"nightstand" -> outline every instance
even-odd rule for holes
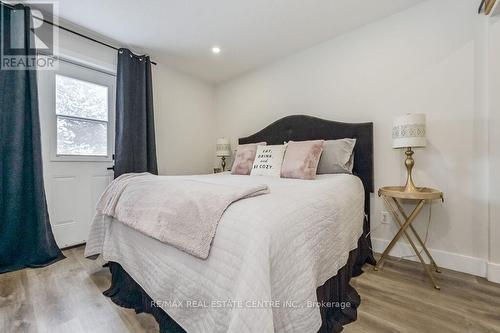
[[[387,247],[378,261],[373,270],[377,270],[381,267],[383,262],[399,239],[404,235],[410,244],[422,264],[434,287],[439,290],[440,288],[435,279],[429,267],[425,262],[421,254],[418,250],[408,232],[409,229],[429,259],[434,270],[438,273],[441,273],[438,267],[424,243],[412,225],[425,203],[435,200],[440,200],[444,201],[444,197],[442,192],[438,190],[430,188],[422,187],[410,192],[406,191],[404,187],[396,186],[390,187],[381,187],[378,192],[379,197],[382,197],[387,207],[391,213],[395,222],[399,226],[399,230]],[[401,200],[410,201],[415,202],[415,207],[408,216],[401,205]]]

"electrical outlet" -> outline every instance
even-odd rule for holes
[[[391,221],[391,217],[389,213],[390,212],[385,211],[382,211],[381,214],[381,223],[384,224],[389,224]]]

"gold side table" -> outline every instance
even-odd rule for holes
[[[423,187],[417,189],[417,191],[407,192],[403,186],[393,186],[389,187],[381,187],[378,192],[379,197],[382,197],[400,229],[384,251],[374,268],[376,271],[381,267],[383,262],[399,239],[404,235],[410,244],[422,264],[434,287],[439,290],[440,288],[426,263],[414,243],[407,230],[409,229],[416,239],[429,259],[434,270],[438,273],[441,273],[438,267],[424,243],[412,225],[413,222],[420,212],[426,201],[439,200],[444,201],[444,197],[442,192],[435,189]],[[407,200],[416,201],[416,206],[408,216],[405,212],[399,200]]]

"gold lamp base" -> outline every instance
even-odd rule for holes
[[[413,157],[412,157],[414,153],[411,148],[407,148],[405,152],[406,157],[405,161],[405,165],[407,170],[407,177],[406,184],[404,190],[404,192],[410,193],[419,192],[419,190],[415,185],[412,178],[412,170],[415,163]]]

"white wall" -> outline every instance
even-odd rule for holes
[[[210,173],[213,161],[215,142],[214,138],[215,118],[213,114],[213,86],[193,78],[163,65],[159,64],[154,71],[154,85],[156,136],[157,154],[160,174],[195,174]]]
[[[213,86],[166,66],[159,62],[157,66],[153,66],[153,91],[155,107],[155,125],[159,174],[187,174],[206,173],[210,172],[213,161],[213,148],[215,144],[213,138],[215,122],[213,115]],[[116,72],[116,51],[76,36],[67,32],[60,31],[59,40],[59,54],[67,58],[109,71]]]
[[[415,152],[416,165],[415,176],[417,184],[435,187],[445,191],[445,203],[434,203],[428,243],[438,263],[445,267],[485,276],[488,257],[488,226],[487,177],[488,165],[486,104],[483,95],[476,87],[486,86],[485,68],[479,63],[484,57],[483,26],[477,14],[477,0],[429,0],[403,12],[348,33],[216,87],[217,135],[230,137],[235,145],[238,137],[249,135],[277,119],[290,114],[310,114],[328,119],[350,122],[374,121],[375,141],[375,184],[377,188],[386,185],[404,184],[403,152],[391,150],[391,126],[395,116],[410,112],[422,112],[427,114],[428,146]],[[372,197],[372,225],[375,250],[381,251],[397,230],[390,225],[379,225],[380,213],[384,208],[380,198]],[[416,224],[419,231],[424,232],[429,209],[425,208]],[[408,250],[400,246],[392,254],[399,255]]]
[[[58,29],[58,44],[56,50],[56,54],[65,57],[63,58],[74,59],[80,63],[87,64],[91,66],[111,72],[116,72],[116,63],[117,59],[115,50],[77,36],[64,30]],[[60,22],[61,24],[70,28],[75,28],[65,22]]]
[[[500,96],[499,92],[500,84],[500,16],[491,19],[488,25],[488,60],[489,104],[489,160],[490,180],[489,184],[490,202],[490,243],[489,256],[488,279],[500,283],[500,173],[497,172],[500,168]]]

